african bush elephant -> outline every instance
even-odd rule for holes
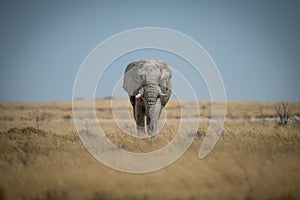
[[[162,110],[168,101],[170,97],[171,93],[171,82],[172,74],[166,63],[162,61],[151,59],[143,59],[138,61],[130,63],[125,70],[124,75],[123,87],[129,95],[131,103],[133,107],[134,117],[136,122],[137,128],[138,133],[145,133],[145,117],[146,115],[147,133],[150,135],[156,133],[157,129],[158,120],[160,116]]]

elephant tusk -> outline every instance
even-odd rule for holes
[[[167,94],[163,93],[162,92],[160,87],[158,85],[157,87],[159,96],[165,97],[168,96]]]
[[[160,92],[160,94],[159,95],[164,97],[168,95],[167,94]]]
[[[136,98],[140,98],[141,96],[141,94],[139,93],[134,97]]]

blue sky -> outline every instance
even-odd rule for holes
[[[210,55],[218,67],[224,82],[228,100],[274,101],[300,101],[299,85],[300,65],[299,61],[300,55],[300,1],[294,1],[154,1],[30,1],[1,1],[0,6],[0,101],[42,101],[71,100],[73,85],[77,71],[84,59],[95,46],[110,36],[126,30],[141,27],[162,27],[177,30],[191,37],[203,46]],[[113,75],[107,74],[97,91],[97,97],[111,96],[113,87],[104,87],[104,85],[114,85],[123,72],[130,58],[150,57],[169,58],[166,62],[174,64],[181,62],[179,58],[154,51],[141,51],[134,54],[130,57],[121,58],[110,69]],[[192,86],[203,88],[197,96],[201,99],[209,99],[203,80],[187,77],[192,82]],[[115,95],[125,97],[125,93]]]

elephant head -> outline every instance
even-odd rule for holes
[[[130,63],[127,67],[124,74],[123,88],[125,89],[129,96],[133,108],[135,121],[137,126],[138,132],[142,131],[143,133],[145,130],[145,118],[146,116],[147,133],[151,135],[156,132],[157,128],[158,120],[160,116],[162,109],[168,101],[171,94],[171,79],[172,75],[170,70],[165,62],[152,59],[145,59]]]

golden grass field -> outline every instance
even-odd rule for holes
[[[0,102],[0,200],[11,199],[37,200],[42,199],[51,200],[70,199],[87,200],[120,199],[227,199],[243,199],[247,200],[274,199],[300,199],[300,121],[295,119],[285,126],[280,126],[275,120],[252,120],[264,117],[276,117],[275,103],[239,102],[227,102],[227,118],[222,133],[218,142],[211,153],[203,159],[198,159],[198,153],[210,121],[200,121],[196,138],[188,150],[173,164],[161,170],[144,174],[132,174],[117,171],[105,166],[90,155],[82,144],[74,127],[71,102],[50,102],[46,103],[30,102]],[[175,135],[179,125],[180,109],[176,100],[170,100],[166,107],[168,118],[164,127],[161,132],[152,138],[139,139],[128,136],[121,131],[112,120],[111,99],[96,100],[97,117],[105,120],[101,124],[108,138],[116,145],[130,151],[137,152],[146,152],[158,149],[168,143]],[[210,118],[210,101],[199,101],[200,115],[202,119]],[[300,103],[291,104],[293,115],[300,117]],[[87,127],[86,131],[93,132]],[[187,102],[185,109],[189,107]]]

